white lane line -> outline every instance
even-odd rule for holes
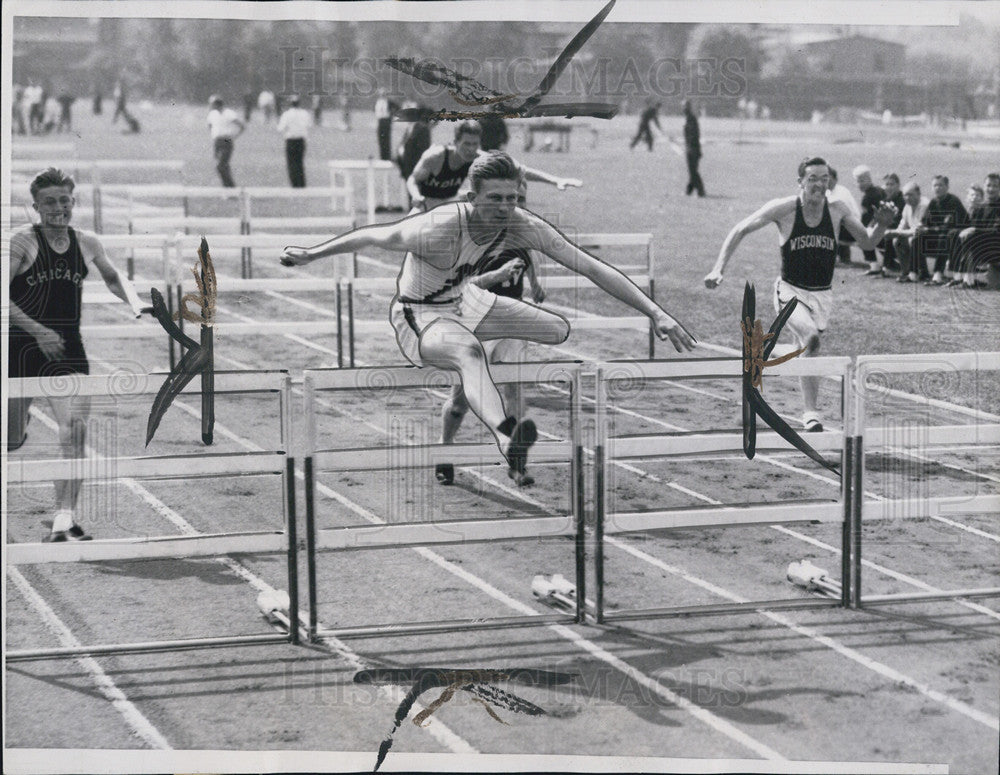
[[[894,682],[905,684],[927,697],[991,729],[1000,731],[1000,718],[990,716],[919,681],[832,639],[808,627],[797,623],[783,615],[763,609],[756,609],[758,613],[779,624],[832,650],[874,672]],[[668,564],[660,559],[611,537],[606,537],[607,541],[637,558],[710,591],[735,603],[749,603],[746,598],[699,579],[683,569]]]
[[[130,730],[150,748],[162,750],[171,750],[171,746],[166,739],[156,728],[123,693],[92,657],[80,656],[75,659],[89,675],[100,692],[123,718]],[[48,627],[54,632],[62,646],[68,648],[79,648],[81,643],[16,567],[7,567],[8,577]]]
[[[189,522],[134,479],[127,478],[120,481],[156,512],[186,535],[200,534]],[[436,717],[431,717],[425,728],[442,746],[453,753],[468,754],[479,753],[475,748]],[[271,586],[241,563],[229,557],[222,557],[215,560],[228,568],[258,591],[275,591]],[[349,661],[352,666],[363,667],[360,657],[339,640],[327,639],[335,652]],[[239,436],[217,422],[215,428],[217,432],[243,445],[251,451],[261,451],[261,447]],[[379,688],[388,699],[398,705],[407,692],[398,686],[380,686]],[[200,418],[200,412],[184,402],[175,399],[174,406],[195,417]],[[43,423],[52,429],[57,430],[56,423],[33,407],[31,411],[37,415]],[[423,709],[424,705],[417,703],[417,707]]]

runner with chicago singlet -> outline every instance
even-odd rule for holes
[[[508,247],[538,251],[585,277],[611,295],[651,318],[658,336],[669,339],[679,352],[694,348],[695,340],[676,320],[646,295],[624,274],[581,249],[544,220],[516,206],[522,170],[506,152],[492,152],[476,160],[470,171],[472,188],[468,202],[458,202],[391,223],[363,227],[310,248],[286,247],[280,259],[284,265],[302,265],[326,256],[356,252],[372,247],[406,252],[389,314],[401,352],[413,364],[458,371],[471,410],[488,426],[515,476],[524,473],[528,450],[538,436],[534,422],[508,414],[491,376],[483,342],[511,338],[555,345],[565,341],[571,328],[564,317],[526,301],[494,295],[470,281],[485,258]]]

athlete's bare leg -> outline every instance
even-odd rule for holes
[[[25,438],[32,398],[20,398],[8,400],[8,418],[7,447],[8,451],[13,451],[21,446]]]
[[[820,347],[820,332],[813,321],[811,315],[800,302],[787,321],[787,327],[793,334],[796,340],[796,347],[806,347],[803,357],[813,357],[818,354]],[[815,376],[803,376],[800,380],[804,404],[804,418],[818,418],[818,398],[820,378]]]
[[[83,458],[85,453],[85,430],[90,407],[90,398],[86,396],[51,398],[47,401],[57,421],[60,447],[63,458],[79,460]],[[78,501],[82,483],[80,478],[55,480],[56,507],[59,511],[75,509]]]

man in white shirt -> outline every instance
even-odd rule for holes
[[[285,148],[286,162],[290,183],[293,188],[304,188],[306,184],[304,168],[304,155],[308,131],[312,124],[312,118],[309,112],[300,106],[300,101],[298,95],[294,95],[289,98],[289,108],[283,112],[278,122],[278,130],[283,133],[285,140]]]
[[[850,190],[844,184],[839,184],[836,170],[828,165],[829,179],[829,189],[827,193],[827,199],[831,202],[843,202],[854,216],[860,220],[861,216],[861,209]],[[853,238],[845,229],[841,229],[838,235],[838,250],[840,263],[851,264],[850,251],[850,243],[854,242]]]
[[[234,147],[234,139],[244,131],[246,125],[234,110],[224,107],[224,102],[221,97],[214,95],[210,98],[210,111],[208,115],[208,124],[210,128],[217,170],[224,187],[235,187],[230,167],[230,161]]]
[[[901,272],[897,282],[903,283],[916,282],[922,279],[918,273],[918,266],[923,262],[916,262],[913,241],[918,227],[929,204],[929,199],[922,196],[919,185],[911,180],[902,189],[905,204],[899,224],[895,229],[887,230],[884,237],[887,242],[891,240],[895,246],[901,267]]]

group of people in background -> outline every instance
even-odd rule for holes
[[[843,201],[865,225],[871,223],[877,208],[883,202],[892,202],[898,214],[876,249],[863,251],[868,266],[867,276],[874,278],[894,277],[897,282],[972,289],[984,287],[984,283],[975,276],[985,268],[1000,265],[1000,172],[986,174],[983,184],[973,183],[967,189],[965,203],[951,192],[948,175],[933,175],[929,196],[923,193],[919,182],[911,179],[902,185],[897,173],[884,174],[881,186],[874,184],[870,167],[861,164],[852,171],[861,198],[859,206],[849,189],[836,181],[836,171],[831,168],[829,199]],[[841,262],[850,263],[850,235],[840,234]]]
[[[26,86],[12,84],[12,129],[14,134],[23,135],[29,134],[33,135],[68,132],[72,130],[72,106],[76,99],[66,88],[57,93],[48,87],[32,81]]]

